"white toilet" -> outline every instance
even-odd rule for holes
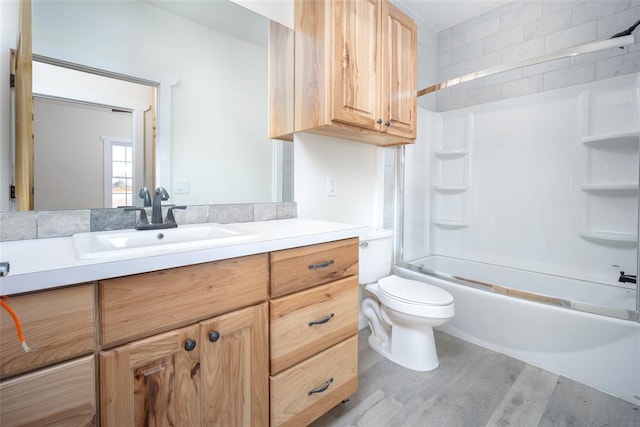
[[[376,351],[393,362],[410,369],[418,371],[429,371],[438,367],[439,363],[433,333],[433,327],[441,325],[452,319],[455,313],[452,295],[437,287],[421,282],[403,278],[393,275],[389,276],[392,266],[392,231],[388,230],[371,228],[360,235],[359,281],[361,285],[366,285],[361,310],[371,329],[372,333],[368,340],[370,346]]]

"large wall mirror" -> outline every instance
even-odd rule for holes
[[[267,66],[268,20],[227,0],[61,1],[36,1],[32,4],[33,26],[33,53],[38,57],[57,60],[62,64],[72,64],[149,82],[148,101],[133,101],[135,89],[124,89],[125,95],[101,82],[79,84],[82,78],[66,76],[57,80],[56,86],[68,81],[75,88],[42,89],[37,75],[54,76],[58,72],[49,64],[34,64],[35,210],[110,207],[108,164],[116,165],[121,157],[131,156],[134,198],[123,204],[140,204],[136,190],[142,186],[165,186],[171,194],[170,202],[180,204],[254,203],[293,200],[292,144],[268,139]],[[73,138],[83,139],[103,156],[92,164],[86,148],[63,148]],[[73,137],[76,130],[85,128],[102,116],[112,116],[110,127],[105,130],[106,119],[85,137]],[[101,101],[90,95],[87,100],[75,94],[101,92]],[[46,192],[46,200],[38,204],[38,191]],[[131,146],[130,153],[117,148]],[[58,175],[58,181],[44,177]],[[88,191],[90,182],[98,182]]]

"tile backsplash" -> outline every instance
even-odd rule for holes
[[[35,211],[23,212],[0,212],[0,241],[10,241],[43,238],[66,237],[78,232],[101,231],[135,228],[137,213],[133,211],[126,211],[122,209],[89,209],[84,210]],[[285,219],[297,217],[297,206],[295,202],[284,202],[282,203],[271,203],[211,205],[192,205],[183,210],[174,211],[176,222],[180,225],[212,222],[219,223],[248,222]],[[163,218],[166,214],[166,207],[163,211]],[[150,207],[147,214],[150,218]]]

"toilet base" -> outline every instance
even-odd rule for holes
[[[434,339],[433,328],[429,326],[424,326],[417,328],[415,326],[408,328],[397,324],[392,326],[391,340],[390,344],[383,342],[372,333],[368,338],[368,342],[371,348],[386,358],[397,364],[409,369],[422,372],[430,371],[435,369],[439,366],[439,362]]]

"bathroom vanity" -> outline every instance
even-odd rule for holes
[[[347,225],[298,219],[229,225],[254,232],[253,240],[230,245],[144,257],[77,260],[73,254],[69,238],[2,243],[3,259],[11,261],[12,273],[2,279],[0,293],[10,295],[9,303],[20,317],[31,352],[25,354],[17,339],[11,318],[4,311],[0,318],[1,345],[0,422],[3,426],[34,423],[119,426],[144,424],[207,425],[306,425],[357,390],[358,229]],[[57,245],[60,251],[49,253],[60,264],[57,269],[35,261],[32,257]],[[40,287],[32,281],[47,277]]]

